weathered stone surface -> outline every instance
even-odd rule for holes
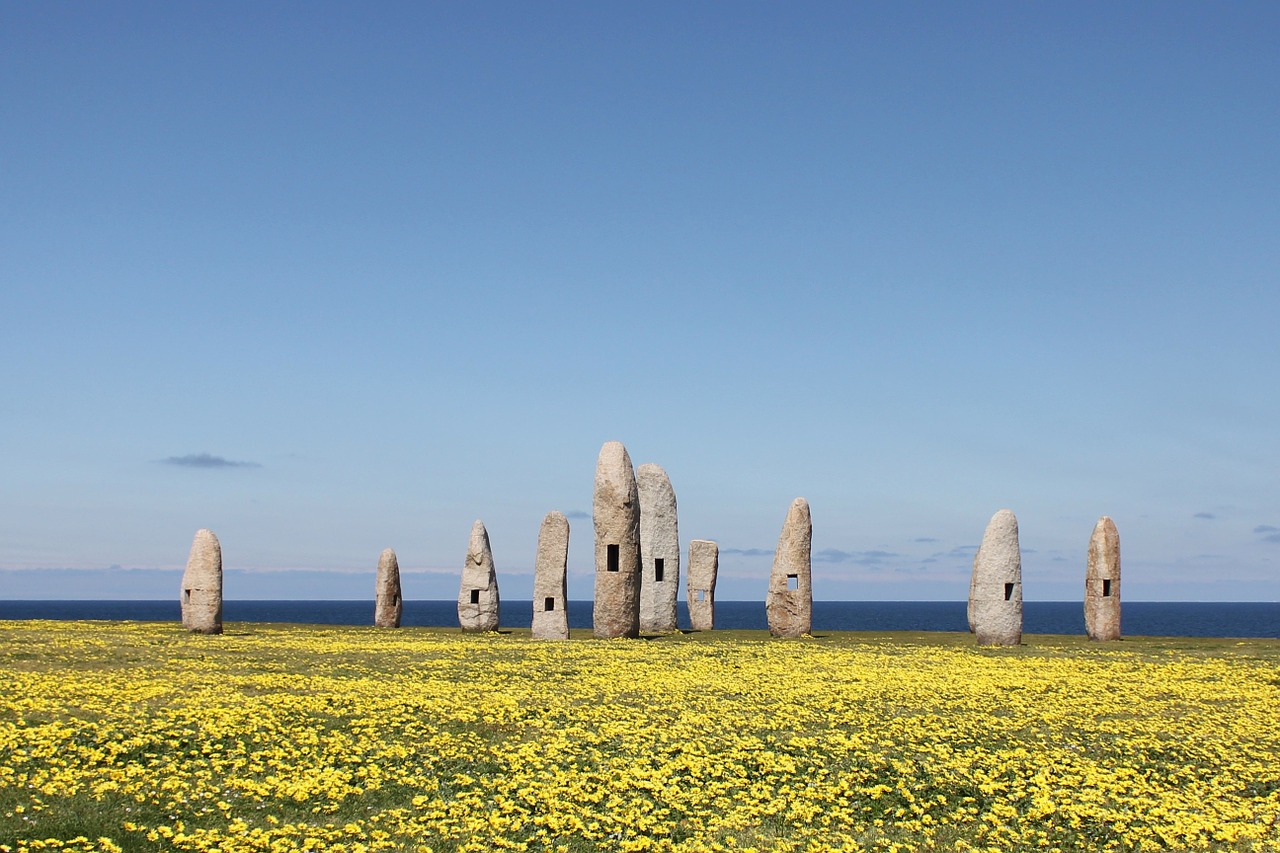
[[[499,626],[499,593],[494,563],[487,531],[482,521],[477,520],[472,527],[468,552],[462,574],[458,606],[459,621],[462,630],[475,632],[496,631]]]
[[[690,543],[687,576],[687,602],[690,618],[691,628],[696,631],[709,631],[714,629],[714,597],[718,568],[718,544],[713,541],[693,539]]]
[[[567,607],[567,558],[570,528],[566,516],[556,510],[547,514],[543,521],[538,535],[535,568],[533,599],[532,635],[534,639],[569,639]]]
[[[670,633],[678,630],[677,603],[681,556],[679,542],[676,498],[668,476],[663,468],[653,463],[644,463],[636,471],[640,511],[641,586],[640,591],[640,631],[644,633]]]
[[[200,529],[195,535],[182,581],[180,596],[182,625],[187,630],[198,633],[222,634],[223,576],[220,544],[213,532],[207,529]]]
[[[1119,537],[1117,527],[1109,516],[1103,516],[1096,524],[1089,542],[1086,573],[1084,605],[1086,632],[1090,639],[1104,641],[1120,640],[1121,636],[1121,594],[1120,590],[1121,570]]]
[[[403,605],[399,569],[396,554],[393,549],[387,548],[382,551],[379,559],[375,583],[375,609],[374,626],[382,628],[399,628],[401,624]]]
[[[596,568],[593,613],[593,633],[596,638],[635,637],[639,635],[640,558],[639,545],[640,512],[637,482],[629,455],[621,442],[611,441],[604,444],[599,455],[595,476],[593,511]]]
[[[799,637],[811,632],[812,612],[811,566],[811,546],[812,528],[809,504],[800,496],[793,501],[786,517],[775,554],[766,601],[766,614],[771,635],[777,637]]]
[[[988,525],[974,561],[970,598],[970,620],[979,645],[1017,645],[1021,643],[1022,627],[1022,585],[1020,551],[1017,520],[1013,512],[1003,508],[993,516]]]

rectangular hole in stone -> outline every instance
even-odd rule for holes
[[[555,607],[555,601],[554,597],[546,597],[544,600],[544,611],[549,612],[554,611]]]
[[[1111,579],[1103,579],[1102,594],[1105,597],[1109,597],[1111,594]]]
[[[1008,601],[1012,600],[1012,597],[1014,589],[1014,583],[1005,583],[1004,588],[1004,600]]]
[[[798,590],[798,574],[787,574],[787,590]]]
[[[184,589],[184,603],[189,604],[191,596],[191,589]]]
[[[614,572],[619,572],[619,567],[620,556],[619,549],[619,545],[613,544],[607,545],[607,571]]]
[[[654,565],[654,577],[656,582],[662,582],[664,579],[664,558],[655,558]]]
[[[700,602],[706,600],[706,590],[700,589],[695,590],[695,600]]]
[[[470,592],[470,604],[480,604],[480,589],[472,589]]]
[[[392,606],[399,606],[400,602],[400,595],[394,595],[392,602]]]

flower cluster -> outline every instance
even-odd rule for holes
[[[800,641],[774,641],[746,632],[667,636],[646,641],[535,642],[526,633],[467,635],[443,630],[231,625],[224,636],[189,635],[165,624],[0,622],[0,851],[436,851],[1201,850],[1280,851],[1280,644],[1173,640],[1091,644],[1071,638],[1048,638],[1014,649],[977,649],[969,637],[833,635]]]

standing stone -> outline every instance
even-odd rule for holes
[[[691,627],[694,631],[709,631],[714,629],[714,594],[718,569],[718,545],[715,541],[701,540],[690,541],[687,587],[687,598]]]
[[[374,626],[382,628],[400,628],[403,608],[400,578],[397,557],[393,549],[387,548],[381,552],[378,564],[375,585],[375,607]]]
[[[798,638],[811,632],[812,614],[811,564],[811,543],[812,529],[809,505],[804,498],[798,497],[792,502],[783,526],[774,559],[766,601],[766,614],[771,636]]]
[[[1091,537],[1088,550],[1084,606],[1086,631],[1089,639],[1104,641],[1119,640],[1121,636],[1121,609],[1120,586],[1121,569],[1119,536],[1116,526],[1110,517],[1103,516],[1096,524]]]
[[[207,529],[200,529],[195,535],[182,581],[180,596],[182,626],[192,632],[210,634],[222,634],[223,577],[220,544],[214,533]]]
[[[987,527],[980,547],[975,557],[971,585],[970,613],[974,632],[979,645],[1017,645],[1021,643],[1022,627],[1022,585],[1020,551],[1017,520],[1013,512],[1003,508],[993,516]]]
[[[637,482],[629,455],[621,442],[609,441],[602,446],[596,467],[593,505],[596,574],[593,613],[593,633],[596,638],[639,637],[640,560],[639,541],[640,512]]]
[[[462,574],[458,606],[459,622],[463,631],[473,632],[496,631],[499,626],[499,594],[494,563],[487,531],[482,521],[477,519],[472,528],[468,552]]]
[[[677,605],[680,564],[676,499],[669,478],[664,469],[653,463],[644,463],[636,471],[640,511],[641,586],[640,591],[640,631],[644,633],[670,633],[678,630]]]
[[[569,524],[566,516],[556,510],[547,514],[543,521],[538,535],[535,568],[533,600],[532,637],[536,639],[569,639],[569,632],[567,609],[567,559],[569,536]]]

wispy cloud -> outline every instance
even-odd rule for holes
[[[1260,525],[1255,527],[1253,531],[1255,534],[1274,533],[1280,533],[1280,528],[1272,525]]]
[[[774,552],[773,550],[760,549],[756,548],[746,549],[727,548],[718,550],[720,555],[743,556],[750,557],[773,556]]]
[[[878,550],[855,552],[849,552],[836,549],[825,549],[814,554],[813,558],[815,562],[834,563],[840,563],[849,562],[857,565],[872,566],[883,564],[887,560],[901,556],[896,553]]]
[[[913,540],[916,543],[926,543],[924,544],[936,543],[939,541],[941,541],[936,538],[932,537],[920,537]]]
[[[1280,543],[1280,532],[1276,532],[1268,535],[1263,538],[1263,541],[1271,543]]]
[[[592,517],[590,513],[580,510],[573,510],[565,513],[566,518],[576,520],[586,520]]]
[[[1214,520],[1218,517],[1214,514],[1209,512],[1196,512],[1193,517],[1199,519]]]
[[[194,453],[181,456],[173,456],[160,460],[162,464],[184,467],[206,469],[233,468],[258,468],[262,467],[259,463],[248,461],[237,461],[206,453]]]

